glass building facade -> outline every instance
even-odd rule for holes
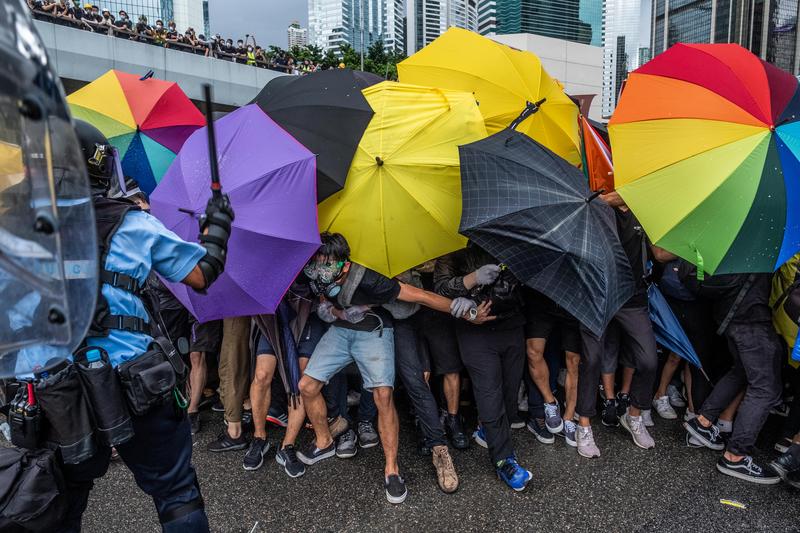
[[[480,0],[478,8],[479,29],[482,34],[496,33],[501,34],[528,33],[596,46],[601,46],[603,41],[603,0]]]
[[[372,43],[382,40],[386,48],[401,51],[405,42],[405,25],[403,19],[403,0],[308,0],[309,42],[319,46],[324,50],[331,50],[338,53],[341,46],[346,43],[360,53],[362,48],[366,51]]]
[[[606,0],[603,48],[603,83],[602,106],[603,116],[609,117],[617,104],[620,89],[629,72],[637,68],[649,59],[651,4],[652,0]],[[642,54],[643,49],[648,52]]]
[[[478,0],[408,0],[407,7],[408,11],[407,16],[408,47],[407,54],[410,55],[429,44],[449,28],[454,27],[464,28],[473,31],[478,31]]]

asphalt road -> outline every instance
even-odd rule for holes
[[[608,532],[693,531],[733,533],[739,531],[800,532],[800,492],[784,485],[761,487],[720,475],[714,468],[717,452],[687,449],[680,422],[657,420],[652,432],[657,444],[654,450],[646,451],[636,448],[622,428],[610,429],[597,425],[594,432],[603,457],[591,460],[582,458],[559,438],[554,445],[540,445],[526,429],[514,431],[515,442],[521,462],[535,474],[526,493],[513,493],[496,478],[485,449],[473,445],[469,451],[452,453],[462,483],[458,492],[449,496],[439,492],[430,460],[416,455],[414,430],[406,416],[402,420],[400,461],[410,492],[405,504],[394,506],[385,501],[382,485],[382,455],[379,447],[361,451],[350,460],[331,459],[308,468],[305,476],[292,481],[275,462],[273,449],[261,470],[247,473],[241,468],[242,451],[214,455],[204,448],[222,428],[221,414],[204,412],[204,430],[197,435],[194,457],[213,532],[344,531],[436,532],[441,531],[591,531]],[[151,500],[137,488],[129,471],[119,462],[95,486],[84,521],[85,532],[146,532],[159,530]],[[780,420],[772,416],[760,443],[759,458],[772,458],[771,443]],[[278,444],[283,430],[273,430],[268,438],[273,445]],[[722,504],[721,499],[739,501],[745,509]]]

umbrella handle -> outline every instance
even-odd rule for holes
[[[521,123],[534,114],[540,110],[541,105],[545,103],[547,99],[543,98],[536,102],[527,102],[526,106],[517,118],[509,125],[509,129],[515,130]]]
[[[215,131],[213,117],[212,108],[211,85],[207,83],[203,85],[206,114],[206,126],[208,137],[210,170],[211,180],[211,190],[213,198],[220,198],[222,194],[219,176],[218,160]]]

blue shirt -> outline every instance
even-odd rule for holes
[[[126,214],[122,223],[111,239],[105,266],[107,270],[132,276],[143,286],[152,269],[170,282],[179,282],[186,278],[206,252],[201,245],[184,241],[153,216],[142,211],[131,211]],[[87,345],[101,347],[108,352],[111,363],[115,367],[146,352],[153,339],[147,334],[112,329],[107,337],[92,337],[87,339]],[[110,314],[135,316],[150,321],[142,300],[127,291],[103,283],[101,290],[108,303]]]

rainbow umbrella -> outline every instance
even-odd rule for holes
[[[765,62],[736,44],[678,44],[631,74],[609,126],[614,156],[614,178],[618,193],[634,211],[653,243],[691,262],[709,273],[772,272],[800,250],[800,103],[799,83],[793,76]]]
[[[122,157],[122,168],[124,174],[137,180],[142,190],[149,194],[154,190],[188,137],[197,129],[205,125],[205,118],[176,83],[136,75],[114,70],[110,70],[99,78],[67,97],[73,117],[87,121],[97,127],[117,149]]]

